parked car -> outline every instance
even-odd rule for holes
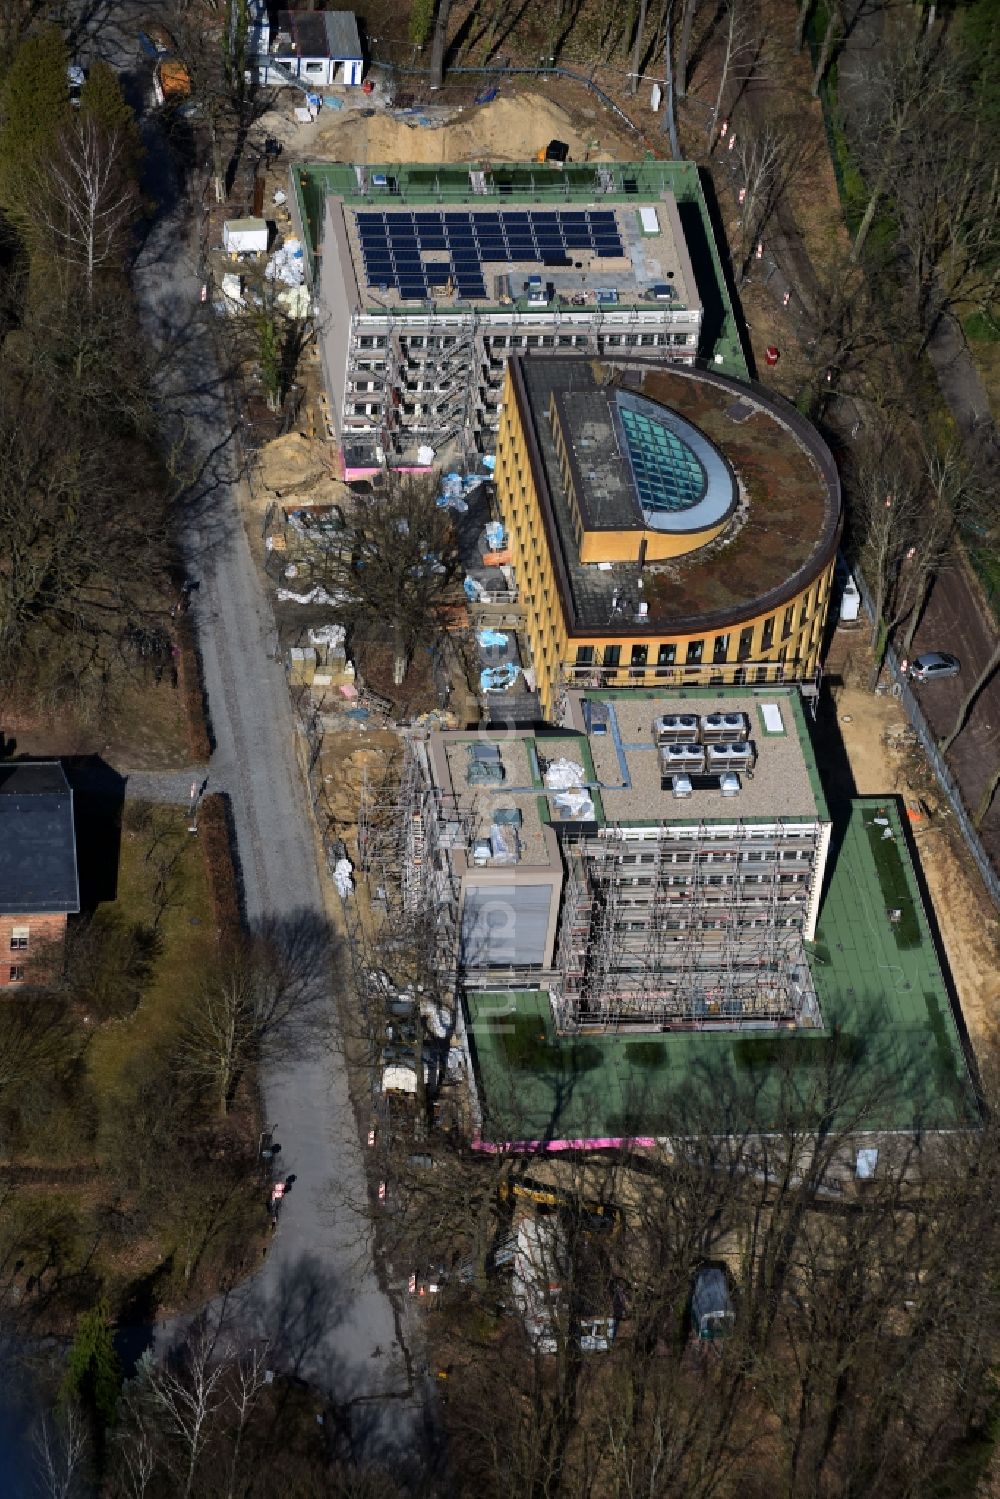
[[[961,662],[953,655],[942,652],[928,652],[917,657],[909,664],[908,675],[912,681],[925,682],[945,677],[952,677],[960,674]]]
[[[694,1281],[691,1299],[691,1325],[694,1335],[701,1340],[714,1340],[724,1338],[731,1332],[735,1321],[735,1313],[730,1295],[725,1271],[719,1266],[706,1265],[699,1270]]]

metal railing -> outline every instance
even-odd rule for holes
[[[1000,909],[1000,880],[964,804],[960,787],[939,749],[936,739],[924,714],[901,669],[898,655],[891,645],[886,650],[886,668],[891,672],[895,691],[908,716],[938,782],[955,816],[967,846],[978,868],[990,898]],[[858,570],[852,572],[869,618],[874,619],[873,602],[866,583]]]

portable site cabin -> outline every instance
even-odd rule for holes
[[[346,11],[279,11],[277,27],[273,30],[262,23],[258,30],[258,64],[260,85],[271,87],[294,82],[318,90],[331,85],[360,86],[363,79],[363,55],[355,15]]]
[[[731,1332],[735,1318],[725,1273],[721,1268],[708,1266],[699,1271],[694,1283],[691,1302],[691,1321],[693,1330],[699,1339],[710,1340],[724,1338]]]

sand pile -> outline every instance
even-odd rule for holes
[[[449,123],[431,127],[417,125],[410,119],[377,114],[366,118],[345,114],[320,127],[312,143],[317,158],[359,163],[438,163],[530,160],[554,138],[569,144],[571,161],[606,160],[631,156],[636,149],[596,110],[593,122],[582,121],[579,129],[567,111],[537,93],[516,97],[501,97],[486,105],[468,107]]]
[[[299,433],[289,433],[264,445],[260,451],[258,472],[261,485],[274,498],[310,504],[342,504],[349,493],[346,485],[335,477],[333,458],[327,443],[309,438]]]

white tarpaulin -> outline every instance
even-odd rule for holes
[[[346,630],[343,625],[335,624],[329,624],[321,627],[309,629],[308,636],[310,643],[315,646],[324,646],[336,650],[344,645],[346,634]]]
[[[582,820],[592,820],[595,815],[595,805],[590,796],[580,789],[571,789],[560,793],[553,798],[554,802],[561,815],[567,818]]]
[[[352,865],[349,859],[344,858],[337,861],[333,873],[334,881],[339,895],[344,898],[353,890]]]
[[[561,791],[582,787],[585,781],[585,773],[582,766],[565,758],[560,758],[549,765],[544,774],[544,785],[548,790]]]
[[[300,594],[288,589],[281,588],[277,589],[277,596],[279,600],[298,603],[303,605],[318,604],[333,605],[342,601],[340,597],[333,595],[321,586],[317,585],[305,594]]]

